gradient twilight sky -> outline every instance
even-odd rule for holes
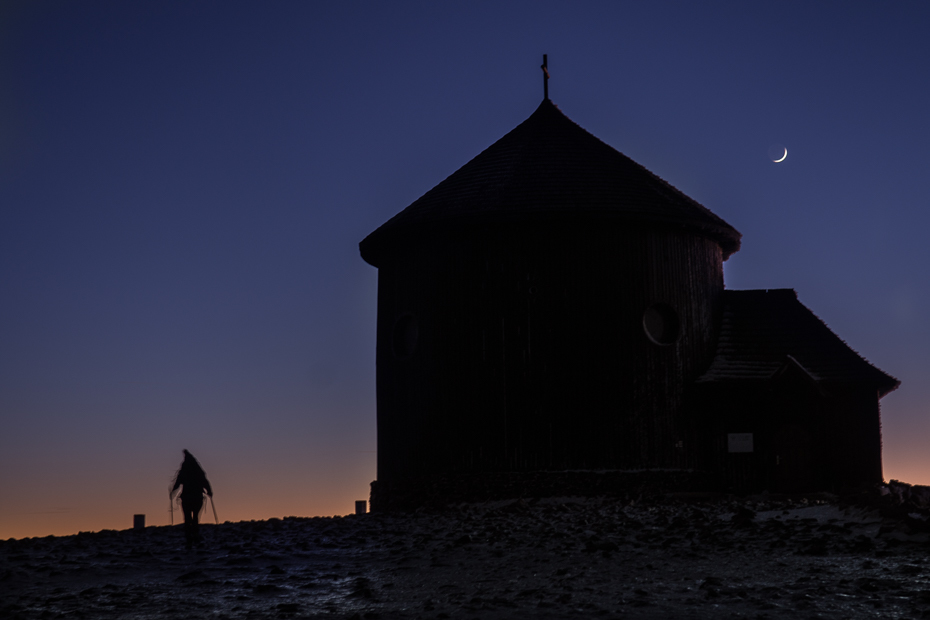
[[[923,2],[540,2],[158,2],[5,2],[0,9],[0,538],[131,528],[133,513],[145,513],[150,526],[169,523],[167,489],[186,447],[199,458],[214,486],[220,521],[350,513],[375,476],[375,327],[377,271],[358,256],[358,241],[528,117],[542,99],[541,56],[549,54],[550,98],[574,121],[711,209],[743,234],[743,248],[724,265],[728,288],[790,288],[852,348],[903,384],[882,401],[885,477],[930,485],[930,107],[930,4]],[[767,155],[772,144],[785,144],[789,157],[776,165]]]

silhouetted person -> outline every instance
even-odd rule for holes
[[[174,495],[179,487],[183,487],[180,493],[181,504],[184,515],[186,543],[188,550],[195,544],[200,544],[200,540],[198,518],[204,502],[204,492],[211,497],[213,496],[211,485],[207,479],[204,471],[195,457],[185,449],[184,454],[184,459],[178,472],[172,489],[169,495],[173,502]]]

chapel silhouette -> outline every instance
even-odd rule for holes
[[[879,400],[900,382],[867,363],[798,300],[794,290],[725,290],[722,263],[740,248],[741,234],[714,213],[569,120],[547,97],[529,118],[365,238],[360,245],[362,258],[378,269],[377,368],[377,481],[373,483],[372,510],[415,504],[421,491],[456,493],[476,479],[499,480],[511,473],[538,482],[546,473],[633,471],[687,472],[682,486],[744,491],[800,491],[837,488],[882,480]],[[485,484],[472,500],[495,496]]]

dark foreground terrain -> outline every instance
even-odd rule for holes
[[[925,516],[899,508],[893,514],[873,506],[844,506],[828,498],[684,501],[672,498],[646,503],[606,499],[552,498],[465,505],[439,512],[398,515],[372,514],[339,518],[291,518],[204,526],[206,545],[186,552],[180,526],[0,541],[0,618],[586,618],[590,617],[671,618],[930,618],[930,568]]]

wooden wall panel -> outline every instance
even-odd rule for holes
[[[715,242],[682,231],[569,224],[560,228],[463,229],[406,249],[379,269],[378,368],[378,480],[445,471],[494,471],[686,467],[695,465],[693,426],[683,410],[683,389],[707,367],[713,354],[723,281],[721,249]],[[682,335],[676,343],[661,347],[646,337],[642,323],[644,310],[654,303],[666,303],[678,312]],[[415,352],[401,360],[392,352],[392,331],[399,317],[415,316],[420,331]]]

